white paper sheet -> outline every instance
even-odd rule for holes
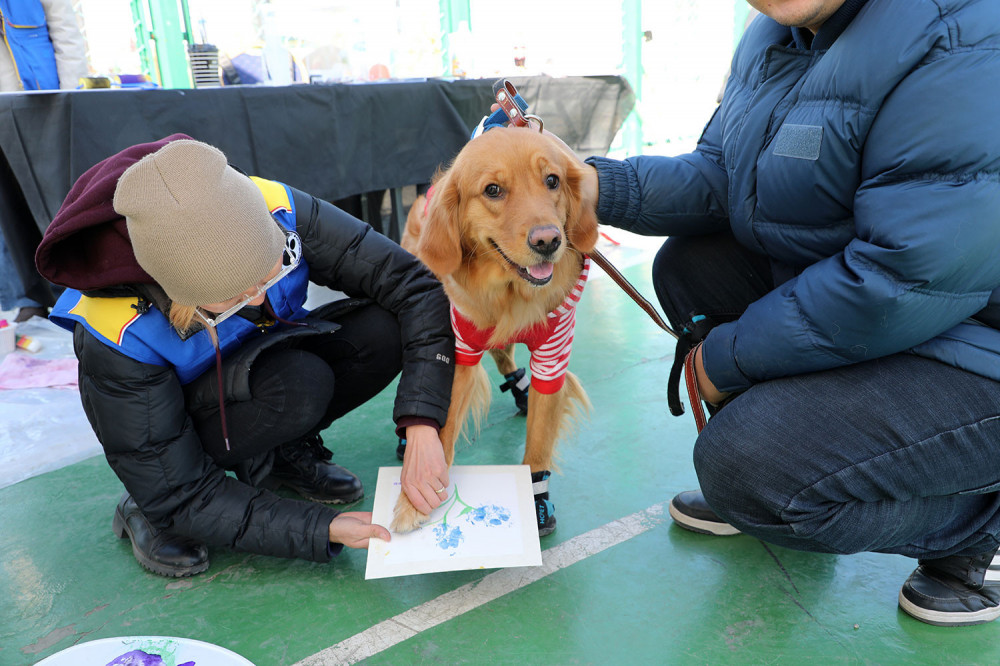
[[[503,466],[453,466],[449,473],[448,500],[435,510],[421,528],[406,534],[393,533],[390,543],[373,538],[369,545],[365,579],[372,579],[425,573],[474,569],[525,566],[538,566],[542,564],[529,467],[525,465]],[[388,527],[392,520],[392,512],[401,491],[400,480],[401,467],[381,467],[378,474],[373,509],[373,522]]]

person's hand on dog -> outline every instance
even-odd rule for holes
[[[426,515],[439,506],[448,498],[449,474],[442,443],[438,432],[435,428],[425,425],[411,425],[406,428],[406,446],[401,477],[402,488],[410,501],[417,510]]]
[[[335,517],[329,527],[329,542],[334,543],[340,543],[349,548],[368,549],[370,538],[378,538],[387,541],[391,539],[390,533],[385,527],[372,523],[372,512],[344,512]]]

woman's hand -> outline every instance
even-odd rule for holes
[[[401,480],[402,488],[410,501],[417,510],[426,515],[448,498],[449,475],[442,444],[437,429],[426,425],[413,425],[406,428],[406,443]]]
[[[333,543],[340,543],[349,548],[367,549],[369,545],[369,539],[374,537],[387,541],[391,539],[389,531],[385,527],[372,523],[372,512],[344,512],[334,518],[329,527],[329,541]]]
[[[695,372],[699,391],[703,400],[713,405],[717,405],[723,402],[729,395],[728,393],[720,392],[708,377],[704,368],[702,356],[702,345],[699,344],[696,350],[694,362]]]

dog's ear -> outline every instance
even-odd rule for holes
[[[462,257],[459,211],[460,198],[456,179],[451,171],[435,182],[428,209],[428,215],[420,235],[416,254],[438,278],[455,273],[461,265]]]
[[[579,251],[585,254],[594,250],[598,240],[598,221],[596,215],[595,202],[584,202],[581,197],[584,177],[584,166],[578,163],[577,158],[567,156],[567,172],[566,181],[569,202],[566,232],[571,245]]]

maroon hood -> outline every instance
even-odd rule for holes
[[[83,291],[135,283],[155,284],[154,280],[141,268],[135,258],[127,231],[125,219],[114,210],[113,199],[119,178],[131,165],[172,141],[192,138],[179,132],[158,141],[132,146],[100,162],[88,170],[75,182],[52,222],[47,228],[35,256],[36,267],[43,277],[55,284]]]

